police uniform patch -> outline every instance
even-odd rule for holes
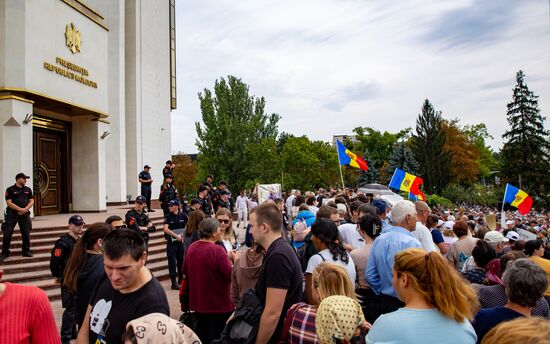
[[[56,257],[60,257],[62,254],[62,249],[60,248],[55,248],[54,252],[54,256]]]

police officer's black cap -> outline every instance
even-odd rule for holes
[[[15,180],[17,180],[21,178],[29,179],[30,177],[23,173],[19,173],[15,176]]]
[[[180,204],[179,200],[175,199],[174,199],[170,201],[168,205],[171,207],[172,206],[179,206]]]
[[[168,173],[164,175],[164,178],[173,178],[173,175],[169,173]]]
[[[78,215],[74,215],[70,217],[68,221],[69,224],[73,224],[77,226],[79,226],[85,224],[84,220],[83,220],[82,216]]]
[[[219,193],[221,195],[230,195],[230,193],[226,190],[220,190]]]
[[[144,168],[145,169],[149,169],[152,168],[148,165],[145,165]]]
[[[190,203],[191,206],[197,204],[201,204],[201,201],[199,199],[195,198],[193,198]]]
[[[141,204],[146,202],[146,198],[145,197],[140,195],[141,196],[137,196],[135,202],[137,203],[141,203]]]

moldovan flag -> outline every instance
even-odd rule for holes
[[[421,193],[417,195],[413,194],[414,193],[409,192],[408,199],[413,202],[420,201],[425,201],[425,195],[422,193]]]
[[[368,170],[367,163],[361,158],[356,155],[350,151],[337,139],[337,148],[339,161],[340,165],[349,165],[353,167],[358,168],[364,171]]]
[[[389,187],[403,191],[408,192],[413,195],[419,200],[425,200],[426,198],[424,194],[420,190],[420,185],[423,184],[423,179],[417,176],[408,173],[398,168],[396,168],[389,185]]]
[[[505,193],[503,203],[505,204],[507,203],[511,206],[517,208],[520,214],[524,215],[528,214],[531,209],[533,202],[532,198],[528,194],[522,190],[509,184],[506,184]]]

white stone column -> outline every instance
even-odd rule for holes
[[[143,133],[142,124],[142,101],[145,96],[142,91],[142,85],[141,74],[142,64],[141,57],[142,53],[141,28],[141,0],[126,0],[125,5],[125,46],[126,62],[125,66],[126,98],[126,158],[127,192],[134,199],[140,192],[140,186],[138,180],[138,175],[144,165],[143,159],[142,142]]]
[[[94,121],[87,117],[75,117],[72,122],[72,200],[74,212],[85,211],[102,211],[106,210],[106,184],[105,143],[110,137],[101,138],[104,132],[109,130],[107,125],[98,121]]]
[[[17,97],[0,94],[0,177],[2,192],[8,187],[15,183],[15,174],[22,172],[32,177],[27,182],[27,186],[33,189],[33,129],[32,122],[25,124],[24,120],[33,114],[33,105],[32,101]],[[0,216],[3,220],[3,215],[6,204],[3,196],[1,197],[0,203],[1,209]]]
[[[109,178],[107,178],[107,203],[116,203],[125,202],[127,193],[126,170],[126,138],[125,73],[125,1],[102,1],[88,1],[89,5],[96,9],[105,16],[105,25],[109,27],[108,42],[108,111],[109,115],[107,119],[110,123],[109,130],[110,134],[105,141],[106,147],[106,159],[109,170]]]

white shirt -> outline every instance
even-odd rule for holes
[[[351,223],[347,223],[339,226],[338,229],[342,238],[345,243],[350,245],[355,248],[359,248],[364,247],[365,244],[359,233],[357,229],[357,224]]]
[[[246,196],[238,196],[236,200],[236,205],[237,209],[247,209],[248,199]]]
[[[290,216],[291,209],[294,203],[296,197],[295,195],[291,195],[286,199],[285,206],[286,204],[287,214]]]
[[[350,255],[346,252],[349,260],[347,264],[339,260],[334,260],[332,254],[329,249],[325,249],[314,255],[309,259],[308,264],[306,269],[306,273],[312,273],[315,268],[324,261],[335,264],[341,266],[345,268],[351,280],[352,285],[354,285],[356,280],[356,271],[354,262]]]
[[[420,242],[425,250],[428,252],[434,251],[438,251],[433,240],[430,230],[424,225],[420,222],[418,222],[417,221],[415,230],[411,232]]]

